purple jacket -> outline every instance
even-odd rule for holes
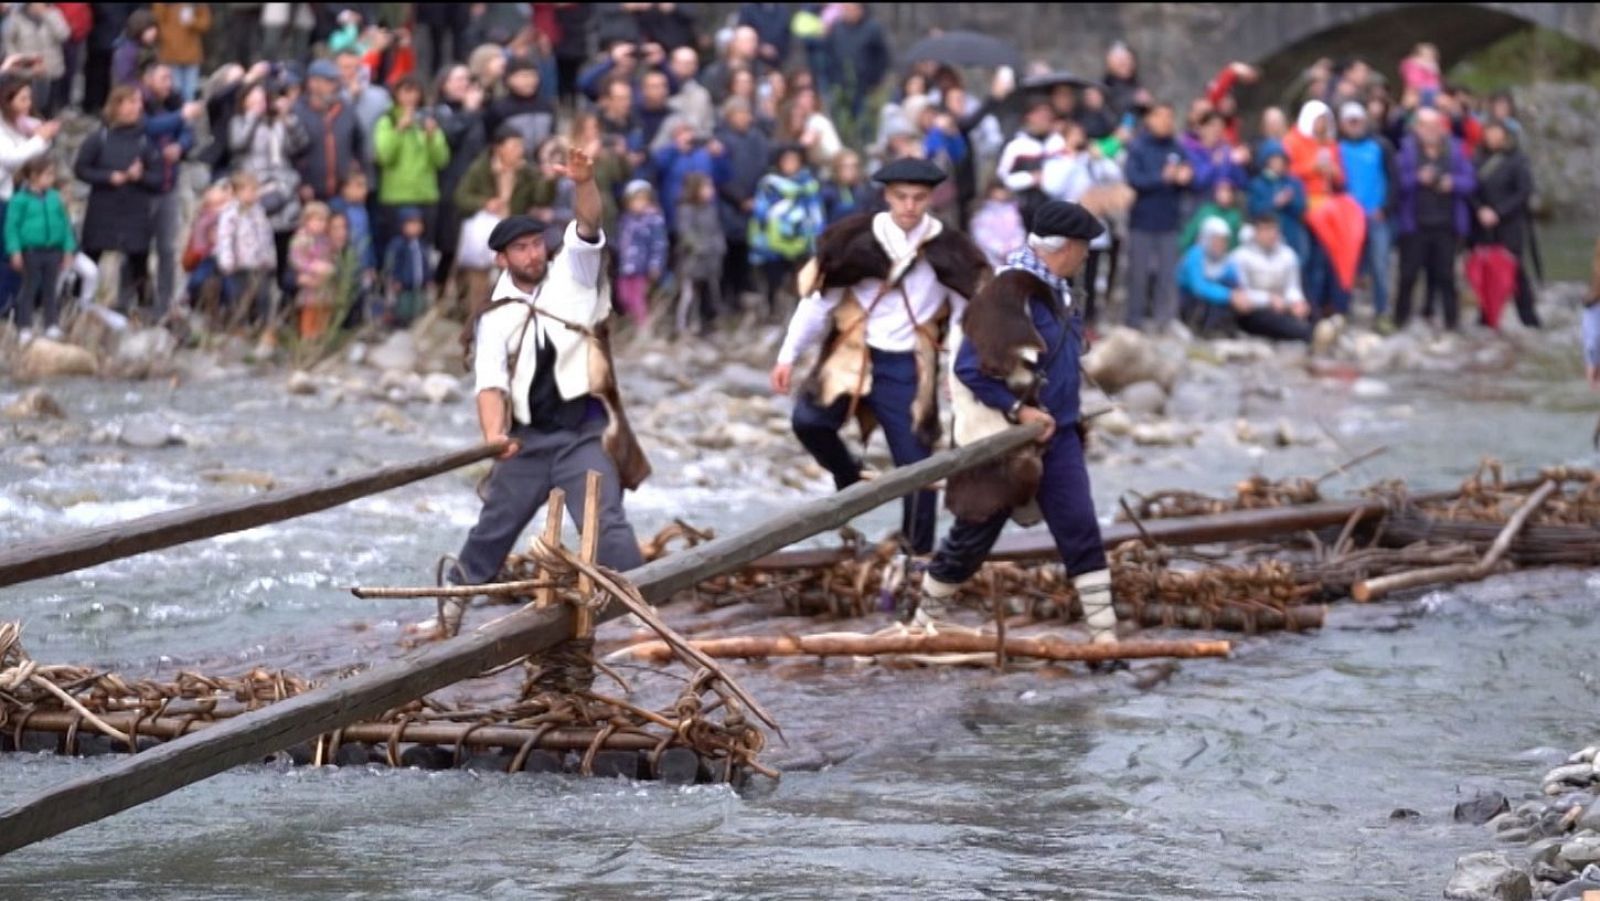
[[[645,275],[658,275],[665,272],[668,252],[668,237],[666,223],[663,214],[653,209],[640,214],[625,211],[619,219],[617,248],[619,256],[619,274],[626,276]]]
[[[1408,136],[1402,144],[1399,156],[1400,187],[1397,208],[1397,234],[1406,235],[1416,232],[1416,201],[1419,190],[1432,190],[1419,184],[1418,177],[1421,153],[1415,136]],[[1476,174],[1474,168],[1456,139],[1449,138],[1450,175],[1452,182],[1455,228],[1458,235],[1464,237],[1468,234],[1471,221],[1469,199],[1476,187]]]

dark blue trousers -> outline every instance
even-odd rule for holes
[[[1038,504],[1069,575],[1073,577],[1107,568],[1100,530],[1093,505],[1081,440],[1074,423],[1060,423],[1043,457],[1043,471],[1037,495]],[[962,584],[981,567],[1010,517],[1010,510],[982,522],[956,522],[940,546],[928,570],[933,579],[948,584]]]
[[[872,391],[860,401],[872,411],[885,434],[894,464],[900,467],[926,459],[933,450],[917,439],[911,414],[918,380],[914,353],[893,353],[871,349]],[[850,397],[844,396],[825,408],[802,395],[797,398],[791,423],[798,438],[819,464],[832,474],[839,491],[861,480],[861,462],[849,451],[839,433],[849,413]],[[937,491],[922,491],[905,497],[901,532],[917,554],[933,551],[937,513]]]

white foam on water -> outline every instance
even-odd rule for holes
[[[89,501],[73,505],[64,509],[61,514],[61,519],[68,524],[83,527],[105,525],[168,511],[177,508],[179,504],[165,498],[143,497],[119,501]]]

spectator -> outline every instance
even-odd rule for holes
[[[612,149],[628,156],[631,164],[643,160],[636,155],[635,146],[640,144],[640,134],[634,114],[633,89],[627,81],[622,79],[612,79],[604,88],[597,106],[599,124],[603,135]]]
[[[425,224],[423,212],[415,207],[403,207],[396,213],[397,231],[388,243],[383,260],[382,276],[386,289],[386,302],[382,321],[385,326],[407,328],[426,307],[426,290],[434,278],[429,266],[429,250],[425,241]]]
[[[1105,214],[1112,202],[1105,197],[1110,192],[1126,192],[1124,173],[1116,161],[1104,152],[1102,143],[1090,142],[1086,130],[1075,122],[1063,128],[1064,155],[1046,161],[1041,184],[1048,197],[1083,204],[1100,215],[1104,231],[1090,242],[1088,258],[1082,272],[1083,316],[1091,328],[1098,320],[1098,299],[1102,294],[1109,299],[1116,282],[1117,260],[1120,247],[1116,226]],[[1103,273],[1105,277],[1103,288],[1100,277]]]
[[[278,264],[275,230],[260,202],[259,181],[253,173],[241,170],[231,178],[232,198],[219,215],[216,228],[215,255],[216,268],[224,278],[224,295],[232,309],[230,320],[236,324],[248,318],[268,325],[269,329],[276,323],[271,298],[275,289],[273,284]]]
[[[588,38],[592,5],[585,3],[562,3],[536,6],[535,17],[538,23],[541,9],[549,8],[550,12],[541,29],[550,42],[557,69],[557,83],[561,103],[571,105],[577,102],[577,76],[589,54]]]
[[[1531,226],[1528,203],[1535,188],[1529,160],[1519,147],[1517,135],[1503,122],[1491,121],[1485,130],[1483,143],[1476,160],[1476,190],[1472,197],[1474,207],[1477,243],[1504,246],[1517,260],[1515,301],[1519,318],[1526,327],[1539,328],[1541,324],[1535,305],[1535,297],[1527,272],[1528,233]]]
[[[723,104],[722,121],[714,135],[724,149],[726,164],[722,177],[716,180],[719,214],[723,224],[727,247],[720,294],[724,303],[736,310],[744,292],[751,288],[748,222],[753,212],[756,193],[771,156],[770,144],[766,135],[754,125],[753,111],[749,102],[740,98],[732,98]]]
[[[735,31],[722,58],[706,67],[701,76],[702,82],[710,92],[713,100],[719,106],[736,93],[733,88],[734,73],[741,71],[749,73],[754,81],[770,69],[759,59],[760,39],[756,30],[749,26],[740,26]]]
[[[768,317],[776,321],[780,315],[778,296],[792,275],[800,259],[813,252],[816,236],[820,233],[823,219],[818,182],[805,165],[804,149],[788,144],[777,150],[772,171],[763,176],[758,186],[749,221],[749,242],[751,262],[761,268],[764,275]]]
[[[1454,276],[1454,264],[1459,241],[1467,235],[1470,220],[1469,201],[1476,187],[1473,167],[1455,139],[1449,135],[1447,122],[1437,110],[1423,109],[1416,116],[1413,135],[1407,138],[1399,153],[1400,193],[1397,202],[1396,226],[1400,244],[1400,279],[1396,307],[1395,325],[1403,329],[1410,319],[1413,293],[1420,273],[1427,272],[1427,301],[1423,315],[1430,316],[1435,298],[1442,304],[1445,327],[1454,331],[1459,325],[1458,299]]]
[[[259,35],[263,43],[260,49],[264,58],[304,60],[307,56],[311,33],[315,27],[315,19],[310,4],[269,2],[261,4],[259,30],[247,30],[243,33],[248,46],[249,39]],[[241,60],[250,58],[251,53],[236,46],[230,57]],[[240,4],[228,4],[229,10],[236,11]]]
[[[355,169],[361,168],[365,159],[364,132],[352,108],[339,95],[340,70],[333,62],[320,60],[309,66],[306,88],[295,108],[295,116],[305,128],[308,136],[308,148],[297,163],[302,180],[302,199],[328,201],[338,195],[339,188]]]
[[[834,158],[831,179],[822,185],[822,201],[826,226],[830,226],[844,218],[865,209],[873,192],[867,181],[859,153],[846,149]]]
[[[341,99],[353,112],[360,129],[362,149],[370,153],[375,151],[373,139],[377,122],[392,105],[392,97],[388,91],[371,83],[371,72],[361,55],[352,49],[339,53],[335,58],[340,88]],[[356,157],[364,165],[372,161],[367,157]]]
[[[1312,330],[1309,320],[1309,306],[1301,288],[1299,259],[1281,240],[1275,215],[1265,214],[1254,221],[1251,237],[1234,250],[1230,258],[1239,279],[1242,295],[1234,294],[1229,302],[1240,331],[1274,340],[1311,342]]]
[[[645,180],[634,180],[625,189],[623,199],[625,209],[620,218],[618,244],[619,261],[616,294],[618,304],[638,329],[643,330],[648,322],[648,299],[665,274],[668,251],[667,223],[656,203],[653,188]]]
[[[364,287],[370,287],[376,282],[378,249],[368,205],[370,190],[367,177],[363,170],[353,170],[340,187],[339,195],[329,202],[330,214],[344,217],[347,234],[345,247],[357,263],[358,279]],[[280,266],[284,265],[286,254],[280,257]]]
[[[830,119],[820,110],[815,90],[808,87],[795,91],[781,113],[776,136],[777,142],[797,144],[807,152],[808,164],[817,168],[828,167],[843,146],[839,133]]]
[[[697,133],[691,125],[685,122],[676,126],[672,142],[654,155],[652,169],[660,186],[660,208],[674,215],[666,217],[669,230],[675,231],[675,212],[682,195],[683,183],[690,173],[700,173],[712,179],[723,164],[723,147],[714,139]]]
[[[0,80],[0,223],[4,218],[5,205],[12,195],[17,173],[26,163],[47,155],[60,129],[60,123],[55,121],[41,122],[32,117],[33,91],[29,82],[18,79]],[[20,272],[9,267],[0,267],[0,316],[7,312],[20,285]]]
[[[990,183],[987,196],[971,221],[971,233],[974,241],[983,251],[991,267],[999,268],[1011,253],[1021,248],[1026,241],[1026,230],[1023,226],[1021,214],[1011,193],[1002,182],[995,180]]]
[[[1136,108],[1142,105],[1144,91],[1137,70],[1137,60],[1131,49],[1119,40],[1108,49],[1105,59],[1105,73],[1101,79],[1108,89],[1108,105],[1114,116],[1120,117],[1137,112]]]
[[[111,63],[111,85],[116,86],[137,86],[142,74],[156,59],[156,46],[159,36],[159,31],[152,14],[148,10],[138,9],[128,16],[125,32],[116,42]]]
[[[777,3],[744,3],[739,6],[737,25],[750,27],[759,38],[758,55],[763,62],[774,68],[783,68],[790,52],[792,11],[789,4]]]
[[[539,186],[539,175],[527,165],[525,146],[520,132],[510,127],[504,127],[495,134],[492,146],[471,165],[462,177],[454,198],[459,212],[465,217],[482,210],[500,218],[529,212],[534,206]]]
[[[661,47],[653,44],[641,48],[636,42],[628,41],[611,44],[604,54],[581,72],[578,81],[579,91],[591,100],[598,100],[608,82],[619,79],[636,86],[644,74],[660,70],[665,61],[665,54]]]
[[[669,101],[669,106],[675,113],[695,126],[697,132],[708,135],[715,126],[715,105],[710,91],[697,80],[699,69],[698,56],[692,47],[681,47],[671,52],[668,71],[679,86]]]
[[[137,88],[120,84],[108,96],[103,127],[92,132],[80,147],[74,166],[75,177],[91,186],[83,222],[82,242],[85,253],[98,264],[105,251],[116,251],[123,257],[116,307],[123,312],[133,312],[136,293],[149,287],[149,255],[153,230],[151,194],[159,189],[163,161],[145,134],[142,119],[143,101]]]
[[[68,37],[61,49],[63,60],[63,70],[52,86],[51,94],[43,108],[51,117],[72,103],[73,83],[83,66],[85,46],[93,27],[95,14],[90,3],[56,3],[55,7],[60,11],[68,26]]]
[[[1138,193],[1129,214],[1129,275],[1127,325],[1140,328],[1148,314],[1158,327],[1165,327],[1178,315],[1174,278],[1178,263],[1178,233],[1181,222],[1181,197],[1195,175],[1173,135],[1175,124],[1172,106],[1157,103],[1145,117],[1145,130],[1130,147],[1126,164],[1127,183]]]
[[[281,88],[272,91],[267,84],[258,82],[245,89],[239,113],[228,125],[228,140],[237,171],[252,174],[257,181],[252,190],[257,196],[255,203],[267,217],[274,233],[274,258],[281,286],[287,269],[289,239],[298,225],[301,212],[301,176],[291,162],[309,149],[310,141],[305,125],[294,115],[292,96]]]
[[[473,80],[483,89],[486,101],[497,99],[505,93],[504,78],[509,63],[502,48],[491,43],[476,47],[470,54],[467,65]]]
[[[515,58],[507,66],[505,80],[508,91],[506,95],[490,102],[484,115],[484,124],[487,134],[497,133],[504,125],[514,128],[522,135],[525,148],[535,148],[554,132],[556,121],[556,110],[549,100],[539,95],[540,77],[537,67],[528,58]]]
[[[1314,306],[1324,310],[1347,311],[1350,291],[1339,279],[1326,242],[1330,239],[1326,230],[1319,231],[1313,219],[1318,215],[1349,216],[1357,223],[1364,223],[1364,214],[1353,204],[1346,214],[1335,207],[1319,214],[1319,206],[1345,193],[1346,180],[1331,109],[1320,100],[1310,100],[1302,108],[1295,128],[1287,137],[1284,144],[1292,173],[1303,183],[1307,197],[1306,221],[1311,234],[1302,264],[1306,292]]]
[[[86,52],[84,64],[84,92],[82,106],[83,110],[98,110],[104,108],[112,83],[113,58],[127,27],[129,18],[140,6],[136,3],[90,3],[92,22],[86,42]],[[135,62],[134,73],[138,69]]]
[[[634,166],[647,165],[650,150],[655,144],[673,110],[669,104],[671,96],[670,79],[666,73],[659,71],[648,71],[640,78],[637,96],[632,118],[634,130],[629,139],[629,152],[639,156]]]
[[[54,115],[53,87],[65,74],[63,47],[70,38],[71,30],[62,12],[49,3],[13,4],[0,27],[0,48],[6,56],[21,56],[29,59],[29,66],[17,72],[31,80],[34,96],[46,115]]]
[[[194,147],[195,137],[190,123],[205,113],[203,104],[193,101],[184,103],[177,97],[171,68],[157,62],[147,69],[143,76],[144,132],[158,156],[155,179],[150,186],[155,195],[153,224],[157,264],[156,311],[163,315],[171,302],[176,299],[178,259],[177,237],[180,229],[183,196],[178,190],[182,158]]]
[[[682,48],[693,48],[696,42],[696,25],[693,5],[677,3],[634,3],[624,7],[634,7],[630,11],[639,32],[639,40],[645,43],[654,43],[670,53]]]
[[[997,165],[996,175],[1016,197],[1025,223],[1030,224],[1033,209],[1047,198],[1043,186],[1044,169],[1046,161],[1065,153],[1066,145],[1064,137],[1054,130],[1054,111],[1047,101],[1037,100],[1029,104],[1023,120],[1022,128],[1003,150]]]
[[[291,261],[297,284],[298,334],[302,341],[314,341],[326,334],[334,319],[336,261],[332,241],[328,233],[330,210],[325,203],[311,202],[304,207],[300,229],[294,235],[290,245]],[[276,343],[274,330],[270,321],[262,339],[264,347],[274,347]]]
[[[467,169],[479,156],[487,145],[487,133],[484,122],[484,90],[473,82],[468,67],[454,63],[438,79],[433,113],[449,149],[449,162],[437,179],[439,200],[434,215],[436,224],[434,241],[440,253],[437,271],[444,278],[450,278],[458,248],[460,229],[463,219],[454,202],[455,191]]]
[[[1194,140],[1183,142],[1195,174],[1190,189],[1201,196],[1209,196],[1219,182],[1229,182],[1236,188],[1244,188],[1248,180],[1245,167],[1250,157],[1246,148],[1228,143],[1224,118],[1216,111],[1206,111],[1199,116],[1198,132]]]
[[[1514,97],[1507,91],[1498,91],[1490,97],[1489,120],[1503,125],[1509,132],[1513,140],[1519,145],[1524,135],[1523,127],[1518,118]]]
[[[1416,44],[1410,55],[1401,62],[1399,68],[1406,89],[1418,91],[1424,103],[1430,102],[1430,93],[1437,93],[1442,87],[1441,69],[1438,50],[1433,44],[1424,42]]]
[[[204,36],[210,30],[212,22],[210,6],[205,3],[154,3],[152,10],[159,32],[157,59],[172,69],[178,95],[185,102],[195,99],[199,86],[200,67],[204,59]]]
[[[1278,219],[1280,237],[1302,260],[1309,251],[1309,235],[1303,222],[1307,201],[1303,184],[1289,172],[1287,155],[1279,143],[1264,139],[1259,149],[1263,170],[1250,184],[1247,201],[1247,213],[1252,221],[1270,212]]]
[[[202,194],[200,205],[190,225],[189,236],[184,248],[182,262],[183,268],[189,274],[186,281],[184,298],[187,307],[201,311],[213,328],[220,328],[222,323],[218,315],[217,299],[221,292],[217,285],[221,281],[216,254],[218,228],[222,211],[233,199],[232,187],[229,179],[217,179],[210,184]]]
[[[1210,195],[1197,209],[1180,234],[1179,247],[1186,251],[1195,244],[1199,237],[1201,226],[1208,221],[1221,221],[1229,228],[1229,250],[1237,246],[1240,232],[1244,224],[1243,215],[1239,207],[1237,193],[1232,183],[1224,180],[1216,183]]]
[[[875,93],[891,66],[891,55],[887,39],[880,25],[863,3],[844,3],[838,5],[839,17],[830,27],[828,41],[838,85],[848,100],[849,126],[845,131],[852,141],[863,141],[872,133],[869,122],[864,117],[868,98]]]
[[[429,242],[434,231],[432,217],[439,199],[440,174],[450,162],[450,148],[433,112],[425,107],[422,82],[414,76],[407,76],[393,89],[394,105],[378,120],[374,140],[376,160],[380,175],[378,179],[380,212],[377,233],[378,244],[386,244],[398,231],[398,214],[402,208],[420,209],[424,218],[424,238]]]
[[[19,187],[6,206],[4,218],[4,249],[12,268],[23,275],[17,302],[17,320],[22,344],[31,340],[36,308],[42,307],[45,335],[53,341],[63,337],[59,327],[58,288],[61,272],[68,268],[77,248],[71,221],[55,187],[56,175],[54,163],[44,157],[36,157],[24,165],[18,174]]]
[[[419,54],[419,71],[425,74],[435,73],[457,64],[467,53],[464,37],[471,20],[471,3],[420,3],[415,6],[415,27],[428,38],[423,44],[426,54]]]
[[[676,216],[677,230],[677,259],[676,272],[680,288],[680,296],[676,319],[678,334],[687,333],[691,315],[698,311],[700,336],[708,335],[721,308],[720,285],[728,243],[719,214],[716,186],[711,178],[697,172],[686,176]]]
[[[1389,218],[1399,187],[1399,173],[1395,149],[1370,129],[1367,109],[1363,104],[1351,100],[1340,108],[1340,160],[1346,175],[1349,195],[1358,202],[1366,216],[1361,270],[1370,278],[1373,310],[1381,331],[1388,328],[1389,263],[1392,246]]]
[[[1229,255],[1234,245],[1233,233],[1227,222],[1215,217],[1202,220],[1198,228],[1197,241],[1186,250],[1179,267],[1177,281],[1184,318],[1202,335],[1231,332],[1235,325],[1233,312],[1246,313],[1253,309],[1242,287],[1238,273]]]
[[[1084,129],[1088,139],[1092,141],[1115,140],[1114,135],[1118,126],[1116,118],[1107,105],[1105,92],[1098,87],[1090,85],[1082,89],[1081,101],[1076,120]],[[1105,154],[1115,157],[1117,147]]]
[[[1225,142],[1232,146],[1240,146],[1239,118],[1234,89],[1239,83],[1252,84],[1259,78],[1259,72],[1253,66],[1240,62],[1232,62],[1223,68],[1206,87],[1205,98],[1213,109],[1223,120]]]

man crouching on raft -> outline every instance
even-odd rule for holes
[[[932,629],[961,585],[980,568],[1010,517],[1029,525],[1043,515],[1078,594],[1094,643],[1115,643],[1116,633],[1109,572],[1093,503],[1078,423],[1082,320],[1073,307],[1068,282],[1086,262],[1090,242],[1104,230],[1097,218],[1075,202],[1047,201],[1038,207],[1024,248],[1011,254],[992,280],[972,300],[950,342],[955,349],[950,382],[956,444],[967,444],[1016,424],[1042,423],[1045,427],[1036,447],[1024,448],[1005,459],[952,476],[947,482],[946,505],[957,518],[925,573],[914,623]]]

